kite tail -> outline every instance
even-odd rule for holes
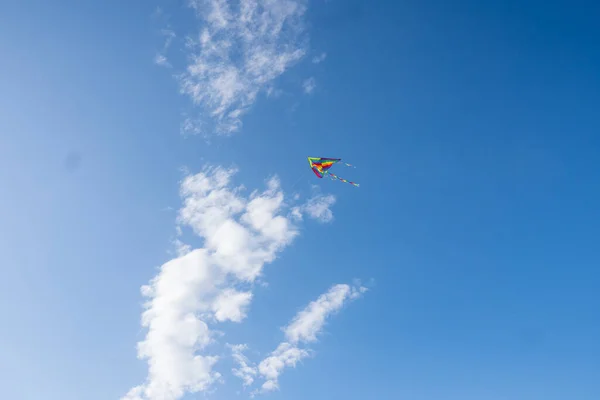
[[[359,184],[351,181],[349,181],[334,174],[330,172],[328,172],[328,174],[332,179],[333,180],[339,180],[343,182],[351,184],[356,187],[359,187]]]

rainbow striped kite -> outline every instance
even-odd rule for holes
[[[351,184],[356,187],[359,187],[359,184],[349,181],[334,174],[328,171],[335,164],[341,161],[341,159],[337,158],[308,157],[308,161],[312,170],[318,178],[323,178],[326,174],[333,180],[339,180],[343,182]],[[345,165],[352,167],[352,165],[345,163],[341,163]]]

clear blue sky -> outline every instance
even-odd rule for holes
[[[259,190],[268,176],[277,173],[284,191],[309,196],[311,183],[336,197],[331,224],[304,219],[299,237],[263,270],[268,287],[256,286],[246,321],[222,325],[223,343],[250,343],[252,361],[259,361],[283,339],[279,328],[332,285],[362,279],[370,291],[329,320],[318,342],[312,345],[315,355],[280,376],[281,390],[264,396],[273,399],[324,399],[501,400],[600,399],[600,245],[600,90],[599,5],[592,1],[378,1],[310,1],[304,20],[309,53],[273,82],[285,94],[270,98],[261,95],[243,118],[243,128],[230,137],[181,136],[182,112],[200,112],[180,90],[174,75],[186,65],[182,36],[199,32],[200,22],[182,2],[115,1],[47,2],[35,0],[8,1],[0,5],[0,188],[0,316],[0,372],[5,399],[118,399],[146,378],[147,364],[137,359],[135,345],[146,335],[139,322],[143,299],[140,290],[170,258],[183,166],[196,174],[205,163],[240,167],[235,182]],[[337,169],[338,174],[361,183],[361,188],[315,178],[307,167],[306,156],[340,157],[358,167]],[[225,378],[209,399],[246,398],[226,359],[217,368]],[[169,50],[174,68],[161,68],[152,61],[165,40],[158,32],[167,26],[179,35]],[[309,95],[302,93],[302,82],[313,76],[317,88]],[[152,17],[159,5],[170,19]],[[310,63],[322,51],[328,55],[322,63]]]

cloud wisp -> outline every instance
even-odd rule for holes
[[[232,355],[238,367],[233,369],[234,374],[243,380],[245,386],[250,386],[258,376],[264,381],[260,388],[253,391],[251,396],[272,391],[279,389],[279,377],[286,368],[293,368],[300,362],[313,354],[312,350],[303,346],[317,341],[319,335],[323,330],[326,322],[329,317],[340,310],[349,301],[358,298],[368,290],[362,286],[357,287],[344,284],[338,284],[333,286],[326,292],[299,312],[283,330],[285,338],[270,354],[257,365],[252,365],[241,352],[247,349],[247,345],[239,345],[232,348]]]
[[[171,64],[170,63],[165,55],[171,45],[173,41],[176,37],[176,35],[174,31],[170,29],[161,29],[161,36],[165,37],[163,47],[155,56],[154,61],[157,65],[170,68]]]
[[[286,341],[282,342],[268,357],[261,361],[258,367],[259,374],[265,380],[259,392],[267,392],[279,389],[278,378],[286,367],[295,367],[297,363],[311,354],[310,350],[300,347],[300,345],[314,343],[322,331],[328,317],[340,310],[348,300],[355,299],[368,290],[364,287],[353,287],[346,284],[337,284],[330,288],[328,292],[324,293],[316,300],[312,302],[303,310],[298,313],[284,330]]]
[[[231,350],[233,359],[237,367],[232,370],[233,375],[241,379],[243,382],[244,387],[252,385],[258,372],[256,367],[252,365],[248,358],[242,353],[248,349],[248,345],[241,345],[230,345]]]
[[[316,88],[316,81],[314,77],[310,77],[303,82],[303,89],[306,94],[310,94],[313,93]]]
[[[320,64],[321,63],[326,59],[327,55],[327,53],[323,52],[322,53],[312,58],[312,63],[316,64]]]
[[[131,389],[122,400],[178,400],[185,394],[208,390],[222,375],[214,370],[219,357],[209,353],[216,340],[212,325],[225,322],[240,323],[245,319],[253,297],[252,285],[262,273],[265,265],[274,261],[279,253],[292,243],[299,231],[286,213],[287,206],[277,177],[268,180],[266,189],[245,195],[243,186],[233,187],[231,182],[236,170],[219,167],[207,167],[200,173],[188,176],[181,182],[180,193],[184,203],[178,213],[178,232],[187,227],[203,239],[203,247],[194,249],[177,238],[175,245],[179,256],[164,264],[149,284],[142,287],[142,295],[147,298],[142,316],[142,324],[147,330],[146,337],[137,345],[138,357],[148,362],[148,375],[144,383]],[[238,374],[250,381],[247,369],[241,369]]]
[[[329,194],[316,193],[303,204],[292,208],[291,213],[293,218],[297,220],[301,220],[305,214],[311,218],[323,223],[329,223],[333,221],[333,214],[331,207],[336,203],[336,196]]]
[[[189,37],[187,41],[189,63],[185,71],[179,78],[182,93],[189,95],[193,102],[200,107],[205,118],[186,118],[182,127],[185,133],[207,132],[210,128],[221,134],[231,134],[239,130],[242,124],[241,118],[252,106],[261,92],[272,93],[275,80],[306,55],[307,48],[303,18],[306,10],[306,0],[190,0],[189,3],[202,23],[202,27],[196,37]]]

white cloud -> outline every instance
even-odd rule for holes
[[[293,343],[304,342],[313,342],[317,340],[317,336],[324,326],[327,317],[341,308],[347,300],[357,298],[360,294],[365,292],[366,288],[362,287],[358,288],[350,286],[346,284],[339,284],[334,286],[326,293],[320,296],[317,300],[312,302],[303,310],[297,314],[293,320],[284,330],[287,340]]]
[[[327,55],[325,52],[324,52],[317,56],[314,56],[312,60],[313,63],[318,64],[322,62],[326,59]]]
[[[165,41],[163,46],[163,50],[167,50],[170,46],[172,42],[176,37],[176,33],[173,30],[169,29],[161,29],[161,34],[165,37]]]
[[[240,292],[234,289],[230,288],[224,290],[218,295],[213,304],[212,309],[215,315],[215,318],[220,322],[226,321],[241,322],[246,316],[246,310],[252,300],[253,294],[250,292]]]
[[[180,213],[180,222],[190,226],[196,234],[205,238],[205,247],[212,251],[213,257],[226,272],[234,274],[240,280],[252,281],[259,276],[264,263],[273,261],[277,252],[289,244],[299,232],[286,217],[277,214],[284,205],[284,198],[277,179],[272,179],[267,190],[263,193],[253,192],[248,200],[240,197],[241,187],[231,189],[227,187],[234,170],[226,170],[218,168],[209,175],[202,173],[186,178],[182,185],[182,193],[185,197],[184,205]]]
[[[179,257],[183,256],[187,254],[192,250],[191,246],[185,243],[178,239],[177,238],[174,242],[175,247],[177,256]]]
[[[237,367],[232,370],[233,374],[238,378],[242,379],[244,386],[250,386],[254,381],[255,377],[257,374],[257,368],[251,364],[247,357],[242,353],[248,349],[247,345],[230,345],[232,352],[232,356]]]
[[[138,345],[138,356],[148,362],[149,369],[146,381],[142,385],[134,387],[123,399],[132,400],[177,400],[187,392],[205,391],[222,376],[213,369],[219,358],[209,354],[208,348],[216,340],[208,324],[226,321],[239,322],[245,318],[247,309],[252,299],[252,291],[239,291],[236,287],[254,282],[260,275],[265,264],[274,260],[278,252],[289,245],[298,232],[296,227],[283,215],[284,198],[277,179],[271,179],[266,190],[253,192],[249,197],[242,196],[243,187],[231,187],[230,183],[235,169],[207,168],[200,173],[186,177],[181,184],[182,207],[179,212],[179,225],[191,227],[193,231],[204,239],[204,248],[193,249],[176,240],[180,256],[164,264],[149,284],[142,287],[142,294],[148,298],[142,317],[142,325],[148,329],[147,335]]]
[[[332,287],[295,316],[288,326],[283,329],[286,341],[282,342],[273,352],[258,365],[258,372],[265,381],[260,390],[252,392],[255,394],[279,389],[278,378],[286,367],[295,367],[298,362],[311,355],[311,350],[301,348],[299,344],[307,344],[317,341],[318,336],[322,331],[328,317],[340,310],[347,301],[358,298],[362,294],[368,290],[364,287],[352,287],[346,284],[339,284]]]
[[[286,367],[295,367],[297,363],[310,355],[309,350],[301,349],[294,345],[287,342],[282,342],[270,356],[266,358],[259,364],[258,369],[261,376],[266,379],[262,386],[260,391],[253,391],[254,394],[271,391],[279,389],[278,378]]]
[[[161,54],[157,54],[155,57],[154,61],[157,65],[166,67],[170,67],[171,66],[166,57],[165,56]]]
[[[330,194],[329,195],[315,194],[302,205],[292,208],[291,213],[291,217],[297,220],[301,220],[303,217],[303,213],[305,213],[310,217],[322,223],[328,223],[332,221],[334,217],[331,208],[336,202],[335,196]]]
[[[310,217],[324,223],[331,222],[333,219],[333,213],[331,209],[336,200],[335,196],[331,195],[317,195],[308,200],[307,204],[305,205],[304,210]]]
[[[155,64],[161,66],[170,68],[171,65],[167,58],[165,54],[171,45],[173,41],[176,37],[176,35],[174,31],[170,29],[162,29],[160,32],[161,36],[165,37],[162,49],[156,55],[154,59]],[[162,11],[160,11],[154,14],[157,18],[162,15]],[[158,6],[156,10],[161,10]]]
[[[298,220],[298,221],[303,219],[302,208],[300,207],[293,207],[290,213],[290,215],[293,219]]]
[[[142,294],[150,299],[145,305],[146,309],[142,316],[142,325],[149,329],[146,338],[138,344],[138,356],[143,359],[148,359],[149,369],[147,381],[143,387],[136,389],[141,399],[158,400],[171,400],[181,398],[186,390],[194,392],[204,390],[220,376],[211,370],[218,358],[214,356],[200,355],[196,353],[206,348],[212,341],[212,335],[206,322],[198,314],[207,311],[210,301],[223,277],[217,266],[211,263],[209,253],[204,248],[192,251],[184,256],[170,261],[163,265],[159,274],[146,286],[142,287]]]
[[[201,106],[212,121],[218,133],[230,134],[240,129],[242,124],[241,118],[255,102],[260,92],[272,92],[272,83],[290,67],[306,55],[306,44],[302,37],[304,32],[303,19],[306,8],[306,0],[191,0],[190,4],[204,24],[197,37],[188,39],[189,57],[190,62],[185,72],[180,76],[181,91],[190,96],[195,104]],[[194,119],[188,119],[183,124],[190,133],[203,129],[197,127]]]
[[[316,81],[314,77],[310,77],[303,82],[303,89],[306,94],[310,94],[315,90],[316,86]]]

